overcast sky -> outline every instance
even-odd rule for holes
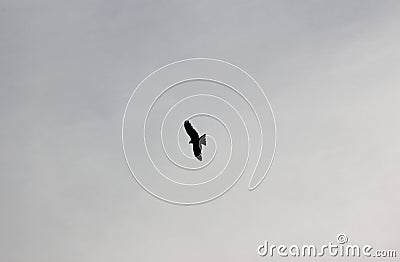
[[[378,249],[394,249],[399,247],[400,211],[398,207],[400,200],[400,121],[398,115],[400,111],[400,1],[103,1],[90,0],[70,1],[23,1],[1,0],[0,5],[0,138],[0,261],[175,261],[281,261],[281,258],[262,258],[257,255],[257,248],[265,239],[274,244],[326,244],[335,240],[338,233],[346,233],[351,244],[368,244]],[[248,179],[243,179],[227,194],[213,202],[201,206],[187,207],[171,205],[153,198],[135,182],[125,162],[121,144],[121,125],[125,106],[133,90],[149,73],[171,62],[191,57],[211,57],[225,60],[241,67],[255,77],[267,94],[277,118],[278,142],[276,158],[264,183],[252,193],[247,190]],[[341,260],[327,257],[324,261]],[[293,257],[286,261],[299,261]]]

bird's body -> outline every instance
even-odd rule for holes
[[[193,152],[195,156],[198,160],[202,161],[202,145],[206,146],[206,134],[203,134],[200,138],[197,132],[188,120],[187,119],[184,123],[184,125],[185,129],[191,140],[190,139],[189,144],[192,144],[193,150]]]

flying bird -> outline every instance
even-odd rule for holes
[[[202,145],[206,146],[206,134],[203,134],[200,138],[197,132],[188,120],[187,119],[184,123],[184,126],[187,133],[190,138],[189,144],[192,144],[194,156],[200,161],[202,161]]]

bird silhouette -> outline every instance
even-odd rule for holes
[[[191,140],[190,139],[189,144],[192,144],[193,152],[195,157],[200,161],[202,161],[202,145],[206,146],[206,134],[203,134],[200,138],[197,132],[188,120],[187,119],[184,123],[184,126],[187,133]]]

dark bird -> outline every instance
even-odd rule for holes
[[[200,138],[197,132],[188,120],[187,119],[184,123],[184,125],[185,129],[191,140],[190,139],[189,144],[192,144],[194,156],[199,160],[202,161],[202,145],[206,146],[206,134],[203,134]]]

